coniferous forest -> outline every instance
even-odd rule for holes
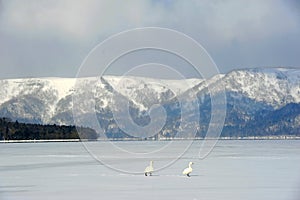
[[[20,123],[17,121],[13,121],[8,118],[0,118],[0,140],[40,140],[57,139],[87,139],[92,140],[97,139],[97,133],[93,129],[89,128],[77,128],[74,126],[66,126],[62,125],[62,126],[54,124],[54,125],[29,124],[25,123]],[[78,134],[78,129],[80,132],[80,138]]]

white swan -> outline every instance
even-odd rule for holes
[[[188,175],[186,176],[190,177],[190,174],[193,170],[191,166],[193,165],[193,162],[189,162],[189,167],[183,170],[182,174],[184,175]]]
[[[151,177],[153,171],[154,171],[153,165],[153,161],[150,161],[150,165],[145,168],[144,172],[145,176],[148,176],[148,173]]]

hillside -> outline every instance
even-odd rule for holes
[[[0,104],[0,117],[6,117],[22,122],[43,124],[74,125],[73,111],[82,116],[81,125],[93,128],[94,124],[89,117],[95,112],[100,125],[107,137],[117,138],[130,136],[122,131],[117,124],[114,117],[114,113],[122,113],[125,109],[118,104],[119,98],[129,102],[130,115],[136,124],[143,127],[150,123],[149,112],[152,105],[157,104],[162,105],[166,112],[166,122],[159,134],[163,137],[173,137],[180,129],[181,105],[179,100],[184,100],[187,105],[192,101],[190,97],[196,94],[200,107],[200,124],[186,124],[194,127],[198,130],[197,136],[205,136],[211,116],[211,97],[217,97],[223,86],[225,90],[227,112],[222,136],[274,135],[285,134],[299,135],[300,123],[299,119],[300,113],[298,108],[300,104],[300,68],[257,68],[251,69],[235,70],[223,75],[218,75],[207,80],[199,79],[177,80],[160,80],[138,77],[128,77],[122,78],[115,76],[93,77],[76,79],[68,78],[41,78],[0,80],[0,93],[1,97]],[[77,102],[75,111],[73,109],[73,96],[82,101]],[[94,110],[86,109],[86,105],[95,104]],[[158,116],[157,121],[163,120]]]
[[[75,126],[68,126],[50,125],[30,124],[24,123],[20,123],[17,121],[14,122],[7,118],[0,118],[0,140],[40,140],[63,139],[88,139],[92,140],[97,138],[97,133],[93,129],[87,128],[77,128],[77,130]],[[79,138],[78,131],[81,133]]]

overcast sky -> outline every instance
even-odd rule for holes
[[[0,0],[0,78],[55,76],[62,77],[75,77],[79,67],[89,52],[98,44],[113,34],[129,29],[150,26],[170,28],[185,33],[201,44],[210,54],[222,73],[238,68],[270,66],[270,67],[283,66],[300,67],[300,5],[297,0],[253,0],[249,1],[237,0],[221,1],[215,0],[184,1],[168,0],[163,1],[155,0],[142,1],[138,0],[134,1],[114,0],[101,1],[85,0],[28,0],[24,1],[16,0]],[[150,53],[144,62],[152,62],[149,58]],[[147,52],[139,54],[145,56]]]

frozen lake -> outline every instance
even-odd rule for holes
[[[111,144],[107,146],[108,142],[96,142],[86,143],[87,147],[104,161],[105,165],[94,159],[81,143],[52,143],[0,144],[0,200],[11,200],[70,199],[74,200],[81,199],[128,199],[132,200],[139,199],[147,200],[152,199],[219,200],[265,200],[269,199],[276,200],[298,200],[300,196],[300,141],[293,140],[255,141],[219,141],[209,156],[202,160],[198,159],[198,154],[202,141],[195,141],[189,149],[179,159],[177,150],[187,146],[188,141],[180,141],[172,142],[173,147],[164,149],[170,142],[145,141],[123,142],[114,142],[115,148],[137,153],[136,158],[127,157],[114,151]],[[154,160],[154,166],[161,169],[148,178],[141,173],[149,163],[149,159]],[[182,170],[187,167],[189,161],[194,161],[193,172],[190,178],[181,175]],[[144,153],[157,151],[154,157]],[[138,172],[137,174],[127,173],[126,172]],[[174,163],[167,166],[169,161]]]

